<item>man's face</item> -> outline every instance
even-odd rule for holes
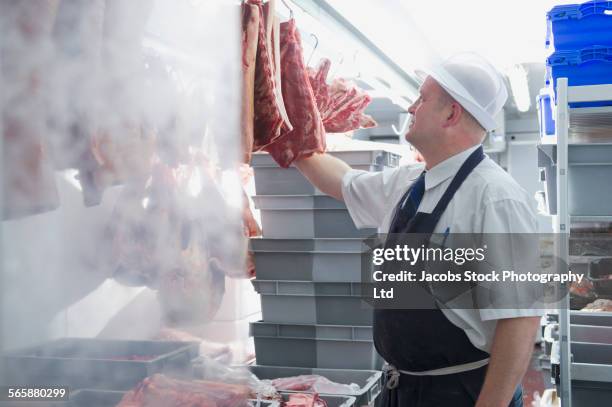
[[[437,82],[432,78],[428,76],[422,85],[419,91],[420,97],[409,107],[408,111],[411,115],[411,123],[405,136],[405,139],[417,148],[424,143],[428,143],[435,142],[436,135],[440,132],[444,116],[444,111],[440,97],[443,90]]]

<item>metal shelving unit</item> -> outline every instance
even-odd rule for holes
[[[612,85],[568,86],[568,78],[559,78],[557,82],[556,140],[557,150],[556,164],[557,186],[557,214],[554,224],[556,233],[560,234],[556,247],[557,257],[560,261],[559,267],[569,263],[569,240],[572,222],[612,222],[612,216],[608,215],[603,216],[586,214],[571,216],[569,204],[570,193],[568,180],[570,170],[569,153],[571,147],[570,138],[574,140],[584,135],[596,142],[596,137],[605,133],[612,134],[612,107],[570,108],[570,104],[590,102],[612,101]],[[605,364],[573,363],[571,348],[569,294],[561,302],[559,312],[559,353],[560,375],[559,388],[563,407],[570,407],[572,403],[572,380],[612,383],[612,365],[608,368]],[[583,199],[591,199],[589,195]]]

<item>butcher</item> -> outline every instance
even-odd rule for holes
[[[422,154],[425,162],[376,173],[352,169],[343,161],[324,153],[297,160],[295,164],[310,182],[325,193],[345,203],[354,222],[359,228],[374,227],[385,233],[506,233],[510,234],[537,233],[535,213],[529,196],[510,176],[483,152],[482,144],[487,133],[497,127],[495,117],[502,109],[508,95],[502,77],[486,60],[475,54],[464,53],[453,56],[418,74],[423,79],[418,98],[408,109],[411,122],[404,138]],[[423,407],[443,406],[514,407],[523,406],[521,381],[530,361],[535,337],[543,311],[536,309],[403,309],[379,309],[375,307],[373,328],[375,348],[385,360],[385,385],[378,402],[380,406]]]

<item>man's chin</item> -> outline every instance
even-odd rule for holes
[[[404,136],[404,138],[407,142],[412,144],[415,138],[414,136],[416,136],[410,131],[408,131]]]

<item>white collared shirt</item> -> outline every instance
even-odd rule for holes
[[[537,225],[534,200],[516,182],[512,177],[487,156],[462,184],[444,212],[433,233],[537,233]],[[410,186],[425,169],[421,163],[373,173],[360,170],[351,170],[344,176],[342,190],[344,201],[355,224],[360,228],[378,228],[380,233],[387,233],[397,204]],[[541,316],[545,312],[540,309],[443,309],[444,313],[451,322],[464,330],[474,345],[482,350],[489,351],[498,319],[526,316]],[[418,212],[431,213],[463,163],[479,147],[475,146],[453,156],[433,167],[425,175],[425,191]]]

